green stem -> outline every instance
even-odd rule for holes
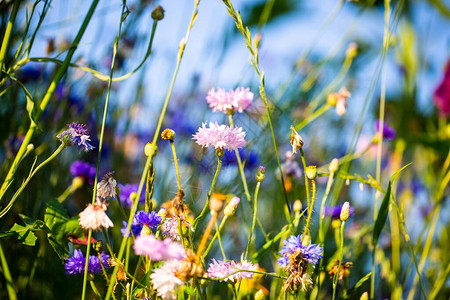
[[[335,298],[336,289],[339,276],[341,268],[342,261],[343,257],[343,253],[344,235],[344,231],[345,221],[343,221],[341,222],[340,233],[340,239],[339,252],[338,271],[335,275],[333,281],[333,293],[332,300],[336,299]]]
[[[218,163],[214,177],[209,191],[207,197],[204,208],[203,209],[198,217],[194,220],[193,225],[193,229],[195,230],[197,225],[204,217],[209,207],[210,198],[213,192],[216,182],[219,172],[221,168],[222,162],[222,157],[218,157]]]
[[[252,227],[250,232],[246,249],[244,257],[244,260],[246,260],[251,242],[252,237],[254,230],[256,222],[257,214],[257,201],[260,185],[262,183],[258,182],[255,188],[255,190],[253,216]]]
[[[65,147],[62,143],[54,153],[33,170],[31,173],[18,189],[8,204],[0,213],[0,218],[2,218],[12,207],[18,198],[19,196],[33,176],[43,167],[56,157]]]
[[[216,229],[216,233],[215,234],[211,240],[208,246],[204,252],[203,255],[203,257],[207,257],[206,256],[210,250],[216,238],[218,238],[220,232],[225,224],[226,221],[228,217],[226,216],[225,215],[221,222],[218,229]]]
[[[304,232],[302,238],[302,243],[307,234],[311,239],[310,222],[311,218],[315,200],[316,189],[316,185],[315,180],[312,180],[311,182],[312,186],[312,190],[311,201],[310,205],[308,207],[308,214]]]
[[[15,20],[20,4],[21,1],[17,0],[15,0],[13,6],[13,7],[4,36],[2,41],[2,45],[0,51],[0,79],[3,75],[3,73],[2,73],[4,65],[4,62],[7,55],[9,43],[10,42],[12,30],[15,22]]]
[[[10,300],[15,300],[17,299],[17,295],[15,290],[14,287],[11,275],[6,258],[3,251],[1,244],[0,245],[0,257],[2,268],[3,273],[5,277],[6,283],[6,287],[9,297]]]
[[[15,174],[18,164],[25,153],[28,145],[37,127],[36,122],[38,122],[49,102],[60,80],[66,72],[75,51],[88,25],[97,5],[100,0],[93,0],[90,8],[71,46],[63,63],[54,76],[50,85],[39,106],[40,110],[35,114],[35,122],[32,121],[28,130],[12,164],[9,170],[0,190],[0,202],[3,197],[7,189]]]
[[[308,208],[310,204],[310,197],[309,186],[308,179],[306,175],[306,171],[307,167],[306,163],[305,156],[303,149],[301,147],[300,151],[302,164],[303,164],[304,171],[305,185],[307,200]]]
[[[334,172],[330,172],[325,192],[323,197],[322,200],[320,212],[319,232],[319,244],[324,242],[325,237],[325,232],[323,232],[323,228],[324,212],[326,202],[334,180]]]
[[[215,223],[216,232],[219,244],[222,254],[224,260],[226,260],[226,256],[221,240],[220,234],[220,230],[217,226],[217,220]],[[207,256],[202,256],[205,257]]]
[[[331,106],[327,104],[325,104],[308,117],[301,122],[295,126],[295,130],[299,131],[309,124],[311,122],[316,119],[323,114],[329,110]]]

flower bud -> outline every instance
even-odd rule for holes
[[[265,297],[263,290],[260,289],[255,295],[254,299],[257,300],[263,300]]]
[[[340,225],[340,223],[341,223],[339,219],[334,219],[331,224],[334,229],[338,229]]]
[[[103,248],[103,242],[101,241],[97,241],[91,245],[93,246],[93,247],[95,251],[99,253],[100,252],[102,252]]]
[[[144,152],[146,156],[148,156],[152,155],[152,157],[156,156],[157,152],[157,146],[150,142],[148,143],[147,143],[144,149]]]
[[[350,59],[352,59],[357,55],[358,45],[356,43],[352,42],[353,43],[350,43],[346,51],[346,57]]]
[[[342,220],[343,222],[347,221],[350,215],[350,206],[349,202],[345,202],[342,207],[340,215],[341,222]]]
[[[293,208],[294,212],[298,213],[300,212],[302,208],[302,204],[300,200],[296,200],[294,203]]]
[[[158,215],[163,219],[162,222],[165,220],[166,216],[166,210],[165,208],[161,208],[158,212]]]
[[[329,93],[327,97],[327,101],[328,105],[332,106],[336,106],[337,100],[338,98],[336,93]]]
[[[225,200],[226,200],[226,195],[218,193],[213,193],[211,196],[209,207],[211,211],[219,212],[222,208]]]
[[[216,148],[215,151],[215,153],[219,158],[223,156],[225,152],[224,153],[224,149],[219,147],[220,148]]]
[[[292,125],[290,128],[292,132],[291,134],[291,138],[290,142],[292,146],[292,154],[297,153],[297,149],[301,149],[303,147],[304,143],[303,139],[301,137]]]
[[[229,217],[233,215],[234,215],[236,209],[240,201],[240,198],[236,197],[233,197],[230,201],[228,205],[226,207],[224,211],[225,216]]]
[[[28,152],[32,152],[34,149],[34,145],[32,144],[28,144],[27,146],[27,150]]]
[[[317,167],[313,165],[309,166],[307,166],[306,169],[306,174],[307,178],[311,180],[315,180],[315,179],[317,175]]]
[[[78,189],[79,188],[83,185],[84,181],[83,177],[79,176],[75,176],[77,177],[74,177],[72,181],[72,185],[74,189]]]
[[[152,11],[151,15],[152,19],[156,20],[154,21],[159,21],[163,19],[164,17],[164,9],[159,5]]]
[[[164,130],[161,135],[161,138],[165,140],[170,140],[171,142],[175,139],[176,135],[174,131],[171,129],[168,128]]]
[[[152,233],[151,229],[147,226],[149,225],[144,224],[142,229],[141,231],[141,235],[150,235]]]
[[[264,180],[265,176],[265,168],[264,166],[260,166],[258,169],[256,176],[257,183],[258,182],[262,182]]]
[[[129,197],[132,202],[134,202],[136,198],[137,194],[136,192],[131,192]]]
[[[368,300],[369,298],[368,292],[367,291],[365,292],[361,295],[360,300]]]
[[[334,173],[337,172],[337,171],[339,167],[339,160],[336,158],[334,158],[331,162],[329,166],[329,171]]]

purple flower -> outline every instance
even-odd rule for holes
[[[305,247],[302,243],[302,235],[297,236],[292,236],[287,240],[286,240],[284,245],[279,253],[283,256],[277,260],[277,263],[284,267],[288,266],[290,264],[290,260],[287,254],[293,254],[297,249],[301,249],[301,254],[303,258],[307,260],[307,262],[315,266],[318,262],[318,260],[322,258],[322,248],[318,245],[309,243]]]
[[[137,193],[138,191],[139,185],[137,184],[127,184],[123,185],[119,183],[120,193],[120,199],[122,203],[123,206],[129,208],[132,206],[132,201],[130,197],[132,193]],[[139,202],[140,204],[144,203],[145,199],[145,194],[143,190],[140,197]]]
[[[66,274],[76,275],[79,274],[84,274],[85,266],[85,258],[80,250],[75,249],[73,256],[67,259],[65,265]],[[101,264],[99,257],[93,255],[89,256],[88,268],[88,272],[94,274],[99,274],[102,270],[102,264],[105,269],[109,269],[108,259],[111,257],[103,252],[101,254]]]
[[[81,177],[85,180],[90,184],[92,185],[94,182],[96,171],[96,167],[86,162],[80,161],[78,160],[73,162],[70,168],[70,173],[75,177]]]
[[[79,150],[84,150],[86,152],[95,148],[87,142],[91,140],[85,125],[77,122],[73,122],[72,124],[68,124],[66,130],[57,135],[58,139],[67,146],[77,145]]]
[[[149,257],[152,261],[173,260],[180,260],[184,259],[186,255],[183,247],[180,243],[174,242],[169,239],[162,240],[158,240],[152,235],[141,235],[136,238],[133,247],[135,251],[136,255],[144,255]]]
[[[241,127],[236,128],[232,128],[225,125],[219,125],[216,121],[215,123],[209,122],[209,128],[206,127],[206,123],[202,123],[202,127],[199,128],[197,133],[193,135],[193,139],[200,145],[204,147],[212,146],[217,149],[218,148],[222,149],[235,150],[242,147],[246,145],[245,136],[245,132],[243,132]]]
[[[161,227],[162,232],[166,238],[167,237],[168,237],[175,241],[180,241],[181,239],[178,233],[178,219],[175,217],[170,217],[172,218],[167,218],[164,222]],[[181,224],[193,230],[191,225],[187,220],[186,222],[182,216],[181,217]]]
[[[213,278],[219,278],[224,281],[228,281],[235,282],[243,278],[249,278],[249,279],[253,278],[254,272],[244,272],[246,271],[239,272],[239,270],[245,270],[254,271],[258,267],[247,261],[238,262],[230,261],[217,261],[214,259],[212,259],[212,263],[210,263],[207,271],[208,277]]]
[[[211,89],[208,93],[207,102],[214,112],[219,111],[227,114],[230,113],[238,112],[242,113],[243,111],[248,109],[252,106],[253,94],[248,88],[239,87],[235,90],[231,90],[227,92],[223,89],[218,88],[216,92],[215,89]]]
[[[340,216],[342,208],[343,205],[338,205],[334,207],[329,206],[325,206],[324,211],[324,215],[327,216],[331,217],[333,219],[340,219]],[[352,207],[350,207],[349,214],[350,217],[352,217],[354,213],[354,208]]]
[[[390,127],[385,123],[383,121],[383,139],[385,139],[389,141],[394,139],[396,135],[396,134],[395,130],[391,127]],[[379,132],[380,128],[380,120],[377,120],[375,123],[375,128],[377,133]]]
[[[156,213],[154,211],[150,212],[146,212],[142,210],[136,213],[133,220],[131,228],[132,231],[135,236],[139,236],[142,229],[144,225],[153,230],[156,230],[159,225],[161,224],[162,218]],[[122,235],[124,236],[126,235],[127,227],[127,222],[123,221],[124,228],[121,229]]]
[[[259,165],[259,159],[257,154],[253,152],[249,151],[247,151],[243,148],[239,148],[241,149],[238,149],[241,160],[244,165],[244,169],[250,170],[254,168]],[[222,158],[222,166],[224,167],[232,165],[237,166],[238,166],[237,157],[236,159],[236,154],[234,151],[226,150],[223,157]]]
[[[446,115],[450,115],[450,59],[447,63],[445,71],[443,80],[442,81],[436,88],[434,92],[434,102],[435,104],[442,114]]]

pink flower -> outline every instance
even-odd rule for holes
[[[175,274],[180,266],[180,262],[176,260],[165,262],[163,266],[153,270],[153,272],[150,276],[153,286],[157,291],[157,295],[161,297],[164,300],[175,300],[177,295],[172,292],[180,285],[184,282],[175,275]]]
[[[141,235],[136,238],[133,246],[136,254],[148,256],[152,261],[171,260],[182,260],[185,256],[185,251],[182,245],[178,243],[172,241],[168,239],[162,240],[158,240],[152,235]]]
[[[216,92],[215,89],[211,89],[208,93],[207,102],[214,112],[219,111],[227,114],[230,113],[238,112],[242,113],[243,111],[249,109],[252,105],[253,93],[247,88],[240,87],[235,90],[231,90],[227,92],[223,89],[218,88]]]
[[[218,125],[217,121],[215,123],[209,122],[209,128],[206,127],[206,123],[202,123],[202,127],[199,128],[197,133],[193,137],[199,145],[205,147],[212,146],[216,148],[231,150],[235,150],[242,147],[246,145],[245,136],[245,132],[243,132],[241,127],[236,128],[232,128],[225,125]]]
[[[90,204],[79,214],[79,222],[81,227],[87,230],[91,229],[92,230],[98,230],[101,226],[105,228],[113,227],[113,223],[106,214],[106,204],[98,200],[94,205]]]
[[[258,267],[247,261],[238,262],[230,261],[229,262],[225,261],[217,261],[213,259],[208,268],[207,272],[209,277],[214,278],[219,278],[224,281],[228,281],[235,282],[243,278],[249,278],[249,279],[253,278],[254,273],[252,272],[238,271],[241,270],[246,270],[253,271],[257,269]]]
[[[447,64],[445,72],[444,77],[441,83],[439,84],[434,92],[434,102],[437,107],[441,112],[441,113],[445,115],[449,115],[450,113],[450,59]]]

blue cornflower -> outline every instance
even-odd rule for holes
[[[77,145],[78,149],[80,150],[89,151],[95,148],[87,142],[90,141],[90,137],[86,128],[84,124],[80,124],[77,122],[73,122],[72,124],[68,124],[66,130],[57,135],[58,139],[67,146]]]
[[[75,177],[81,177],[85,180],[90,184],[92,185],[94,182],[96,171],[96,167],[93,165],[86,162],[80,161],[78,160],[73,162],[70,168],[70,173]]]
[[[343,205],[338,205],[334,207],[330,206],[325,206],[324,211],[324,215],[327,216],[331,217],[333,220],[338,219],[340,219],[340,216],[342,208]],[[351,218],[354,214],[354,208],[352,207],[350,207],[349,214],[349,215]]]
[[[73,256],[67,259],[65,265],[66,274],[70,274],[75,275],[80,274],[84,274],[85,266],[85,258],[80,250],[75,249]],[[109,268],[108,259],[111,257],[103,252],[101,254],[102,264],[100,261],[99,257],[93,255],[89,256],[88,268],[88,272],[94,274],[101,273],[102,269],[101,263],[106,270]]]
[[[387,140],[389,141],[394,139],[396,135],[396,130],[391,127],[389,127],[384,121],[383,123],[383,134],[382,132],[383,139]],[[380,120],[376,120],[375,125],[375,127],[377,134],[380,130]]]
[[[120,192],[119,196],[123,206],[129,208],[132,206],[132,201],[130,197],[132,193],[137,193],[138,191],[139,185],[137,184],[127,184],[123,185],[119,183]],[[143,190],[140,197],[139,202],[140,204],[144,203],[145,199],[145,194]],[[145,190],[145,185],[144,188]]]
[[[134,219],[131,225],[131,229],[133,233],[135,236],[139,236],[142,229],[144,225],[153,230],[156,230],[161,223],[162,219],[158,214],[153,211],[151,212],[146,212],[142,210],[140,211],[139,211],[135,214]],[[123,221],[124,226],[121,230],[123,236],[125,236],[127,231],[127,222]]]
[[[277,260],[277,263],[284,267],[288,266],[291,262],[287,254],[294,254],[297,249],[301,249],[301,255],[306,261],[314,266],[322,257],[322,248],[318,245],[309,243],[309,245],[302,245],[302,235],[297,236],[292,236],[287,240],[286,240],[284,245],[281,251],[279,253],[283,256]]]
[[[244,164],[244,168],[248,170],[250,170],[254,168],[259,165],[259,159],[257,154],[253,152],[239,148],[238,150],[241,159]],[[222,165],[225,167],[230,165],[234,165],[237,166],[238,164],[236,156],[235,151],[226,150],[223,157],[222,158]]]

